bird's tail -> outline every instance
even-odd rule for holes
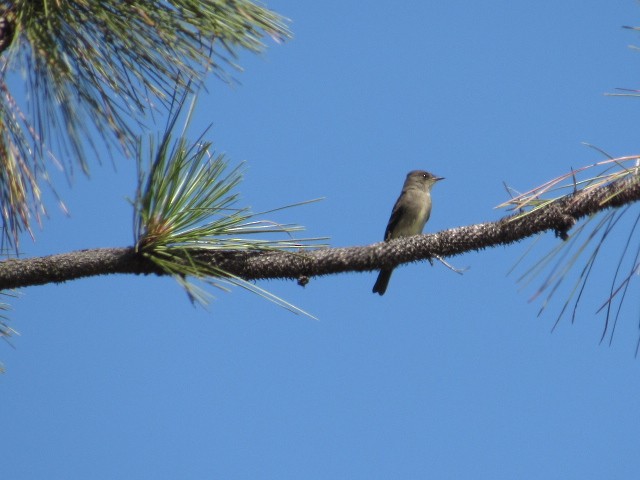
[[[392,269],[388,270],[381,270],[379,274],[376,282],[372,290],[373,293],[377,293],[382,296],[386,291],[393,270]]]

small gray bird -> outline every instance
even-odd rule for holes
[[[399,237],[412,236],[422,233],[424,227],[430,216],[432,206],[430,192],[435,183],[444,179],[422,170],[416,170],[408,173],[400,195],[393,208],[384,236],[385,241]],[[393,269],[384,269],[380,272],[372,291],[382,296],[386,291]]]

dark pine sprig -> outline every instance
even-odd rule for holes
[[[238,48],[256,52],[263,50],[262,38],[267,35],[279,42],[290,36],[283,18],[261,6],[247,0],[54,0],[13,0],[0,7],[0,74],[0,163],[0,200],[3,206],[3,241],[15,246],[21,231],[29,230],[30,218],[44,212],[40,196],[40,183],[47,180],[47,163],[52,160],[71,173],[75,166],[88,173],[90,157],[100,159],[116,145],[126,153],[133,151],[140,127],[146,125],[148,110],[168,105],[176,88],[187,89],[189,84],[210,71],[227,80]],[[17,72],[25,78],[10,82],[12,72]],[[28,105],[23,105],[16,99],[29,98]],[[14,91],[14,85],[24,86],[24,91]]]

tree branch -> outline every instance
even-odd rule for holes
[[[243,251],[186,249],[191,260],[210,263],[220,269],[246,280],[287,278],[292,279],[348,272],[370,271],[428,259],[436,256],[449,257],[500,245],[508,245],[545,231],[554,231],[560,238],[566,238],[567,232],[582,218],[610,208],[616,208],[640,200],[640,177],[633,175],[597,188],[579,191],[559,199],[539,209],[505,217],[497,221],[455,228],[428,235],[420,235],[359,247],[331,248],[300,252],[282,251]],[[32,259],[11,259],[0,262],[0,290],[67,281],[89,276],[112,274],[166,274],[142,253],[136,253],[133,247],[86,250]]]

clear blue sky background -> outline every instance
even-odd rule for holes
[[[7,372],[0,378],[2,479],[370,479],[405,478],[632,479],[639,472],[640,362],[633,357],[638,334],[638,286],[634,283],[612,346],[598,345],[605,317],[594,312],[607,295],[619,249],[607,248],[573,326],[566,317],[551,335],[563,294],[538,318],[539,301],[527,302],[538,283],[521,292],[515,276],[505,275],[530,242],[450,259],[458,267],[471,267],[462,277],[440,265],[417,264],[398,269],[384,298],[370,293],[376,274],[347,274],[312,280],[304,290],[292,282],[270,281],[259,284],[314,314],[319,321],[292,314],[243,291],[219,292],[208,310],[192,307],[181,289],[168,279],[115,276],[27,289],[13,303],[12,325],[22,334],[0,350]],[[516,0],[427,2],[273,1],[268,5],[291,19],[295,38],[281,47],[270,42],[265,56],[241,55],[241,85],[230,89],[212,77],[208,83],[209,94],[201,96],[192,130],[194,138],[212,122],[211,138],[234,162],[247,161],[241,201],[259,211],[322,196],[323,202],[274,214],[272,220],[304,224],[310,236],[330,236],[332,246],[364,245],[379,241],[407,170],[421,168],[448,178],[434,189],[431,231],[496,219],[502,214],[492,208],[507,197],[502,181],[524,191],[569,170],[604,158],[580,142],[590,142],[615,155],[637,154],[637,99],[604,97],[616,87],[638,88],[640,55],[627,47],[640,42],[640,36],[620,26],[640,24],[640,8],[634,0],[538,2]],[[34,242],[22,239],[25,257],[132,243],[131,209],[125,198],[132,198],[136,173],[130,160],[111,165],[95,166],[90,180],[77,177],[72,188],[60,187],[72,214],[68,219],[54,208]],[[548,234],[529,260],[533,261],[558,242]],[[612,240],[625,241],[628,230],[620,229]]]

